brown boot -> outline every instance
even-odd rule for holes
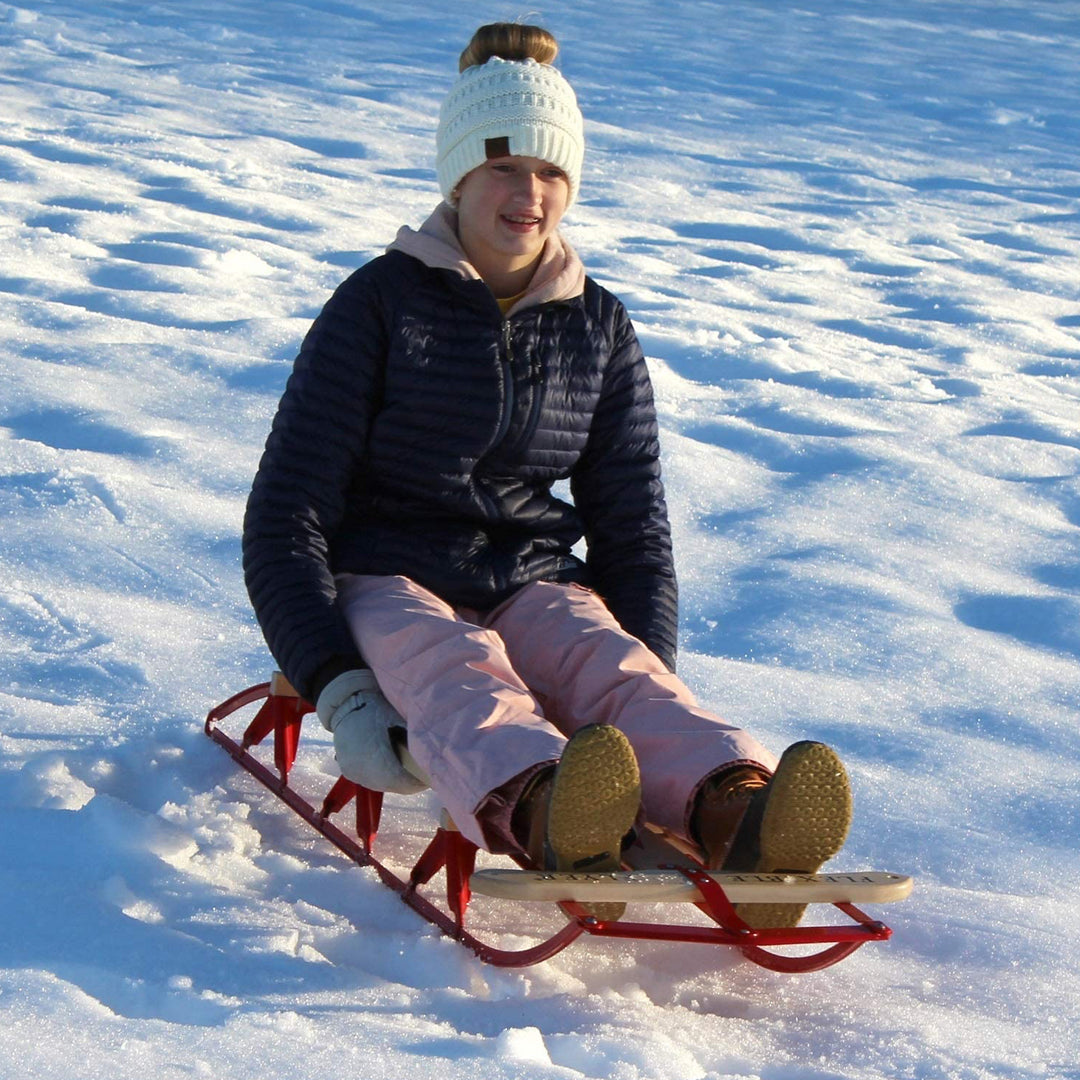
[[[727,804],[719,794],[706,803],[704,794],[694,815],[700,839],[709,857],[710,868],[715,868],[706,837],[712,835],[716,852],[721,852],[724,830],[743,802],[741,817],[717,864],[725,871],[756,873],[816,873],[825,862],[839,852],[847,836],[852,814],[852,800],[846,771],[835,752],[824,744],[806,741],[793,744],[784,753],[775,773],[765,784],[748,777],[730,786]],[[746,904],[736,906],[740,917],[753,927],[791,927],[800,921],[806,905],[790,904]]]
[[[567,743],[557,768],[542,774],[524,793],[515,810],[514,820],[528,856],[535,866],[551,870],[601,873],[619,870],[622,865],[621,853],[623,839],[632,828],[640,805],[641,785],[636,758],[625,735],[611,725],[594,724],[579,729]],[[597,920],[610,921],[620,918],[626,905],[619,903],[598,903],[583,905]]]
[[[741,824],[755,795],[765,789],[769,780],[769,773],[754,766],[734,766],[706,782],[698,796],[691,820],[691,833],[703,850],[707,868],[714,871],[722,868],[734,844]]]
[[[550,803],[552,783],[556,767],[552,765],[540,771],[524,790],[513,811],[512,822],[513,834],[533,867],[544,869],[548,808]]]

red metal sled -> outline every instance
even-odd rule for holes
[[[386,867],[373,854],[382,806],[383,793],[365,789],[341,776],[333,785],[318,809],[290,785],[289,776],[297,755],[303,717],[315,710],[283,681],[252,686],[209,711],[204,731],[245,769],[358,865],[369,867],[417,913],[486,962],[503,967],[524,967],[550,958],[585,933],[599,937],[733,946],[754,963],[777,972],[798,973],[820,970],[843,959],[867,942],[887,940],[893,932],[886,926],[845,901],[834,905],[853,921],[839,926],[753,929],[740,919],[723,888],[702,869],[685,866],[674,867],[698,887],[703,900],[696,905],[714,921],[714,926],[597,921],[571,900],[560,904],[570,920],[552,936],[530,948],[506,951],[484,943],[465,928],[477,848],[456,830],[440,827],[405,880]],[[225,717],[257,702],[262,702],[238,743],[217,726]],[[441,870],[445,874],[446,911],[420,892]],[[355,839],[329,819],[344,809],[355,801]],[[827,947],[809,955],[789,956],[768,951],[773,946],[823,945]],[[273,770],[263,763],[250,751],[273,733]]]

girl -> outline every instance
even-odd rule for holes
[[[536,864],[557,868],[618,868],[621,845],[638,815],[699,846],[710,867],[813,872],[841,848],[850,820],[850,795],[843,767],[829,747],[799,742],[778,760],[752,737],[700,708],[675,673],[677,592],[659,462],[657,423],[645,360],[622,304],[590,278],[557,226],[578,195],[584,148],[582,117],[571,87],[552,64],[558,45],[539,27],[495,23],[479,29],[462,56],[459,77],[442,107],[436,138],[438,179],[444,200],[418,231],[403,227],[387,252],[352,275],[330,299],[303,342],[270,434],[248,504],[244,534],[245,576],[257,617],[278,664],[332,732],[343,773],[367,787],[408,792],[418,786],[393,753],[392,737],[399,729],[462,833],[490,851],[523,852]],[[758,921],[794,925],[801,908],[744,912]],[[572,503],[551,490],[568,479]],[[584,537],[588,551],[583,561],[571,549]],[[598,914],[617,918],[619,905],[606,905]]]

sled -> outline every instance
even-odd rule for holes
[[[843,959],[868,942],[889,940],[893,931],[855,905],[903,900],[911,892],[912,878],[892,873],[765,874],[708,872],[684,841],[649,829],[624,854],[626,870],[603,873],[562,873],[539,870],[520,860],[516,868],[476,868],[478,848],[457,831],[444,813],[428,845],[405,876],[389,868],[374,854],[384,796],[340,776],[317,804],[289,783],[298,754],[302,722],[315,708],[300,697],[279,672],[269,682],[250,687],[210,710],[204,732],[257,780],[360,867],[368,867],[414,911],[484,961],[502,967],[521,967],[547,960],[584,935],[589,937],[727,946],[737,949],[747,960],[773,971],[797,973],[821,970]],[[536,945],[505,950],[481,940],[465,925],[474,896],[501,904],[521,903],[523,936],[531,932],[530,904],[556,904],[567,919],[561,928]],[[735,904],[811,903],[832,905],[848,918],[843,924],[752,929],[738,914]],[[707,922],[600,921],[580,905],[605,900],[633,904],[693,906],[707,917]],[[218,725],[233,714],[258,705],[237,741]],[[355,827],[348,832],[333,820],[354,803]],[[795,956],[771,951],[782,946],[812,946],[816,951]],[[441,895],[431,884],[440,873],[445,880]],[[272,749],[254,750],[272,736]],[[414,768],[405,750],[405,765]]]

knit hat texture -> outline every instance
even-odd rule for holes
[[[577,197],[584,153],[583,120],[573,89],[557,69],[532,59],[511,62],[494,56],[483,65],[471,66],[461,73],[443,104],[436,136],[438,181],[444,198],[449,202],[460,179],[491,157],[509,155],[534,157],[553,164],[565,172],[569,181],[569,206]]]

